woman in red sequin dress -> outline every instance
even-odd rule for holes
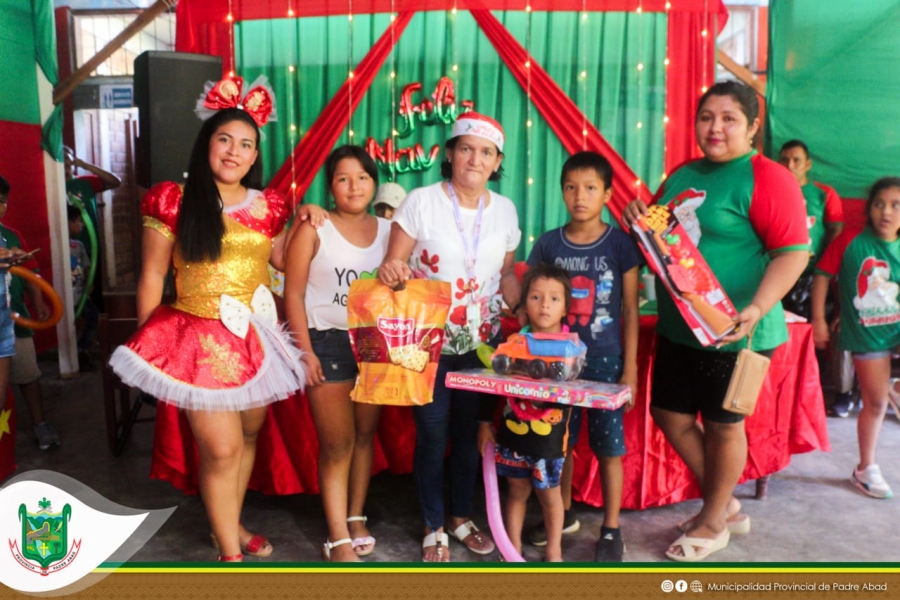
[[[242,108],[224,108],[205,121],[196,140],[183,193],[175,183],[167,182],[153,186],[144,199],[143,265],[138,286],[138,332],[115,352],[109,363],[124,382],[184,410],[200,453],[199,486],[220,560],[240,561],[244,554],[264,557],[272,553],[272,547],[262,535],[253,535],[240,524],[240,512],[255,457],[257,435],[263,423],[267,404],[287,397],[304,386],[305,372],[298,353],[276,322],[266,265],[283,268],[284,230],[290,211],[281,197],[272,190],[261,191],[258,121]],[[171,264],[174,268],[177,299],[172,306],[161,305],[164,281]]]

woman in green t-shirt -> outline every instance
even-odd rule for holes
[[[657,425],[696,477],[705,502],[698,515],[679,526],[685,533],[669,547],[665,555],[675,561],[698,561],[727,546],[731,533],[748,533],[750,524],[749,517],[740,513],[740,504],[732,494],[745,466],[748,446],[742,415],[723,410],[722,404],[736,361],[737,351],[748,346],[747,333],[753,331],[752,349],[769,353],[788,338],[780,301],[805,269],[808,258],[808,237],[803,200],[798,184],[787,169],[756,153],[751,142],[759,127],[758,103],[754,90],[734,81],[715,84],[701,97],[695,119],[695,133],[704,157],[683,165],[668,176],[653,199],[676,214],[740,314],[735,318],[740,327],[715,347],[702,347],[663,288],[657,290],[659,310],[658,337],[652,384],[651,413]],[[625,219],[629,224],[646,212],[646,204],[636,200],[626,207]]]

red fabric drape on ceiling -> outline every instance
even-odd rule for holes
[[[524,10],[526,3],[522,0],[290,0],[271,0],[264,2],[257,0],[231,0],[231,10],[235,21],[262,19],[286,18],[290,9],[295,17],[339,15],[350,13],[363,14],[413,11],[462,10]],[[550,11],[626,12],[635,11],[640,6],[644,12],[664,12],[668,3],[670,13],[689,12],[710,12],[728,15],[721,0],[606,0],[531,0],[527,3],[535,12]],[[219,22],[225,23],[229,7],[229,0],[180,0],[177,7],[177,22],[187,25],[187,20],[181,21],[185,15],[190,16],[194,26],[203,23]],[[179,26],[179,38],[182,32]]]
[[[275,175],[269,185],[287,198],[302,198],[343,130],[347,127],[349,119],[370,86],[375,76],[392,50],[394,45],[413,16],[412,12],[401,13],[389,26],[379,39],[353,71],[353,77],[347,79],[297,145],[292,154]],[[292,174],[295,178],[296,188],[291,196]],[[347,110],[348,103],[351,108]]]

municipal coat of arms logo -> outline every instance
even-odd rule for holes
[[[38,508],[37,512],[30,512],[23,502],[18,509],[18,516],[21,523],[21,538],[17,540],[9,539],[10,550],[19,564],[30,571],[46,576],[57,572],[71,564],[80,550],[81,540],[69,540],[68,525],[72,515],[72,508],[67,502],[59,512],[53,512],[52,502],[45,497],[37,503]]]

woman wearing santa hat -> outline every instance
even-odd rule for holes
[[[414,462],[414,471],[425,522],[423,558],[426,562],[449,562],[448,532],[476,554],[487,555],[495,549],[492,540],[472,523],[474,489],[480,465],[477,438],[479,408],[484,401],[481,394],[445,388],[444,381],[446,372],[481,366],[475,349],[498,334],[502,284],[515,286],[513,272],[514,254],[521,237],[516,210],[511,200],[487,189],[488,182],[500,179],[504,137],[502,127],[494,119],[469,111],[459,116],[445,145],[446,159],[441,166],[442,182],[413,190],[395,212],[387,255],[377,274],[382,282],[393,287],[414,276],[451,283],[453,303],[446,327],[442,355],[437,373],[433,402],[413,409],[417,429]],[[444,505],[444,456],[449,442],[449,504],[446,516]]]

